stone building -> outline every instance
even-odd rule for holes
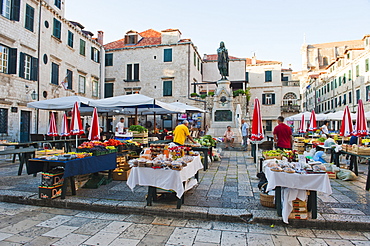
[[[348,105],[352,112],[356,112],[359,99],[362,99],[364,103],[365,111],[370,111],[370,35],[365,35],[361,41],[361,45],[356,45],[356,47],[348,47],[343,51],[341,55],[331,62],[319,75],[312,77],[308,88],[307,89],[306,106],[308,108],[315,108],[316,113],[324,113],[342,110]]]
[[[191,93],[198,93],[197,84],[202,81],[202,61],[195,45],[190,39],[181,39],[181,32],[177,29],[170,29],[159,31],[150,29],[142,32],[128,31],[122,39],[109,43],[105,45],[106,59],[105,97],[117,96],[135,93],[139,93],[168,103],[176,101],[199,107],[203,109],[205,104],[203,100],[191,97]],[[160,124],[159,127],[166,127],[170,128],[176,125],[176,119],[171,116],[166,116],[166,126]],[[159,117],[156,122],[161,123]]]
[[[92,33],[85,30],[82,24],[64,19],[64,13],[65,1],[61,0],[5,0],[1,1],[0,17],[0,138],[19,141],[29,141],[29,133],[46,133],[49,119],[49,112],[41,110],[35,110],[26,107],[27,103],[36,100],[42,100],[78,94],[90,98],[99,98],[102,92],[100,84],[104,75],[104,61],[100,58],[105,54],[102,45],[102,31],[99,37],[100,43],[94,38]],[[65,89],[61,86],[61,82],[65,82]],[[57,119],[62,116],[57,114]]]
[[[300,93],[299,89],[300,84],[298,80],[292,80],[292,69],[282,69],[282,63],[277,61],[269,61],[257,60],[255,56],[251,58],[247,58],[246,63],[246,76],[251,95],[250,105],[248,110],[249,114],[248,115],[250,119],[253,116],[254,102],[255,97],[259,99],[261,107],[261,112],[264,128],[267,134],[270,134],[276,124],[275,122],[278,116],[287,117],[300,112]]]

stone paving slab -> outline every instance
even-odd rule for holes
[[[0,163],[0,201],[36,205],[30,208],[39,211],[37,206],[44,206],[60,208],[76,209],[73,215],[86,214],[85,219],[94,219],[103,220],[112,216],[105,212],[122,214],[121,220],[125,219],[128,214],[139,214],[152,216],[157,215],[167,216],[178,218],[246,222],[251,223],[282,224],[281,217],[277,216],[275,209],[263,207],[260,203],[259,198],[257,171],[256,166],[249,157],[251,153],[244,151],[223,151],[221,161],[211,163],[208,170],[199,172],[199,184],[185,194],[185,203],[181,209],[176,209],[176,199],[169,198],[157,201],[151,206],[146,206],[145,198],[147,193],[147,187],[136,187],[133,193],[128,187],[125,181],[114,181],[97,189],[79,189],[76,196],[67,195],[67,199],[43,200],[38,198],[38,186],[40,182],[40,174],[36,177],[29,175],[17,176],[18,164],[4,161]],[[338,229],[362,229],[370,224],[370,192],[364,189],[366,180],[367,170],[367,165],[360,165],[359,169],[363,172],[356,181],[344,181],[331,179],[333,194],[329,196],[318,193],[318,220],[290,220],[290,226],[302,226],[315,228]],[[0,203],[0,215],[13,215],[17,210],[16,204],[14,208],[3,208]],[[77,210],[86,210],[102,212],[98,218],[88,218],[88,212],[82,212]],[[80,226],[74,220],[62,222],[67,226]],[[0,229],[5,227],[0,224]]]

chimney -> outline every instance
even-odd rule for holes
[[[257,63],[256,54],[254,53],[252,57],[252,65],[256,65]]]
[[[104,32],[102,31],[98,31],[98,33],[97,42],[101,44],[102,46],[103,44],[103,40]]]

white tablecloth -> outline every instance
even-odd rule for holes
[[[275,172],[270,170],[267,166],[265,169],[265,174],[268,181],[267,192],[273,189],[277,186],[282,186],[282,202],[283,206],[282,213],[283,221],[288,224],[288,217],[292,210],[292,201],[298,198],[301,200],[307,200],[306,190],[320,191],[329,195],[333,192],[332,191],[329,178],[327,174],[301,174],[295,173]]]
[[[181,171],[160,169],[156,169],[144,167],[132,167],[127,183],[132,191],[136,185],[145,186],[151,186],[168,190],[173,190],[177,193],[177,197],[180,198],[186,190],[191,189],[197,182],[191,179],[191,182],[187,182],[188,180],[196,174],[198,170],[203,169],[203,166],[201,162],[200,156],[196,156],[193,161],[187,164]],[[182,182],[186,182],[185,187],[185,189]]]

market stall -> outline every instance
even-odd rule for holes
[[[178,199],[177,208],[180,208],[183,201],[183,195],[185,191],[191,189],[197,182],[197,171],[203,168],[200,157],[198,153],[188,149],[185,147],[169,146],[162,144],[151,145],[151,149],[144,152],[139,159],[134,159],[129,162],[132,167],[131,172],[127,182],[127,185],[133,190],[136,185],[144,186],[148,186],[147,206],[151,206],[155,193],[156,188],[175,191]]]

